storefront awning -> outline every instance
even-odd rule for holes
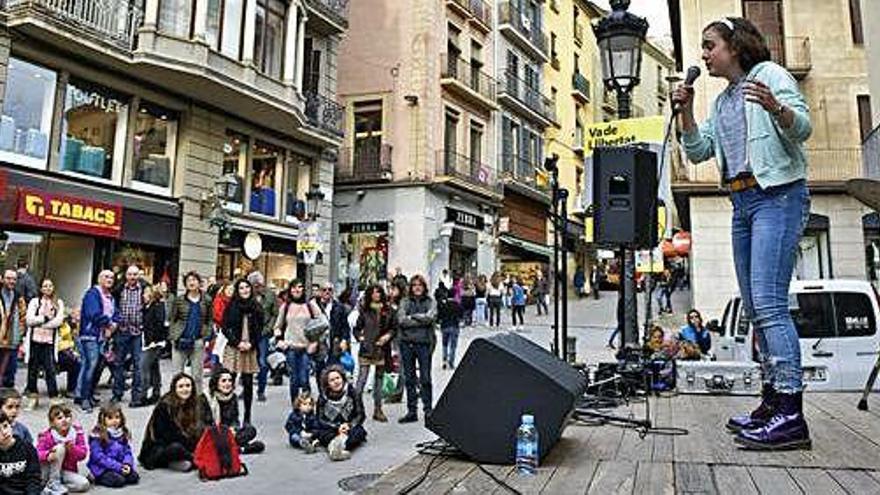
[[[505,235],[501,235],[499,238],[500,241],[511,246],[542,256],[551,257],[553,253],[552,247],[543,245],[514,237]]]

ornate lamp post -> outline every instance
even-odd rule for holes
[[[628,12],[630,0],[610,0],[612,12],[593,27],[599,48],[605,89],[616,91],[618,118],[625,119],[631,117],[631,91],[640,83],[641,50],[649,25],[646,19],[639,17]],[[624,277],[622,281],[622,297],[623,311],[618,310],[618,316],[623,315],[623,321],[617,323],[622,330],[622,348],[638,346],[638,328],[635,277],[635,258],[633,249],[623,249],[621,253]]]

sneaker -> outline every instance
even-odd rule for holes
[[[409,413],[404,416],[398,419],[398,423],[400,424],[413,423],[418,421],[418,418],[416,413]]]
[[[68,493],[68,489],[63,484],[60,480],[54,479],[48,481],[43,491],[43,494],[48,495],[63,495]]]
[[[32,396],[27,398],[24,409],[26,411],[33,411],[39,407],[39,401],[37,396]]]
[[[340,461],[350,459],[350,453],[345,448],[345,444],[349,436],[345,435],[338,435],[332,440],[328,446],[328,456],[333,461]]]
[[[266,402],[267,400],[265,393],[258,393],[257,400],[259,402]]]
[[[318,442],[317,440],[313,440],[308,437],[302,437],[299,444],[302,450],[307,454],[311,454],[315,453],[317,449]]]

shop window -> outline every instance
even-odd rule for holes
[[[247,159],[249,143],[249,138],[244,135],[230,131],[227,131],[224,145],[223,174],[232,174],[235,178],[237,185],[235,191],[226,202],[226,208],[239,212],[243,211],[244,178],[247,165]]]
[[[260,71],[269,76],[277,79],[281,78],[284,35],[284,29],[287,7],[285,3],[279,0],[257,0],[256,17],[254,58]]]
[[[176,143],[177,117],[176,113],[147,102],[141,102],[136,120],[133,146],[134,174],[133,179],[146,185],[169,190],[173,173],[173,163]]]
[[[280,166],[283,162],[284,150],[264,142],[256,141],[254,147],[254,152],[252,160],[250,182],[251,180],[250,213],[275,217],[278,210],[277,206],[280,199],[277,189]]]
[[[0,116],[0,160],[12,163],[40,168],[46,168],[50,137],[57,75],[54,72],[34,64],[10,57],[8,66],[6,90],[2,116]]]
[[[306,198],[305,196],[310,184],[310,177],[311,163],[307,158],[296,155],[294,155],[290,161],[286,171],[286,186],[285,191],[286,195],[285,214],[285,220],[289,222],[295,223],[305,219],[306,213]]]
[[[166,34],[182,38],[189,38],[191,34],[191,29],[194,11],[194,0],[160,0],[159,15],[159,30]]]
[[[119,182],[124,156],[128,105],[125,97],[121,96],[109,89],[96,84],[80,82],[69,82],[66,90],[63,120],[63,134],[61,146],[61,170]]]

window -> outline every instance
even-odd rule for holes
[[[254,59],[259,70],[263,73],[273,78],[280,79],[282,72],[282,63],[284,36],[284,27],[287,7],[285,3],[279,0],[257,0],[256,17]]]
[[[461,55],[461,51],[459,43],[459,30],[454,25],[450,24],[448,26],[447,51],[447,71],[448,75],[454,78],[459,78],[458,70],[459,66],[458,61]]]
[[[134,180],[153,186],[161,188],[170,188],[173,171],[173,163],[176,143],[177,117],[176,113],[147,102],[141,102],[136,121],[133,142]]]
[[[834,293],[834,304],[837,314],[837,332],[840,337],[856,337],[871,336],[876,333],[876,323],[872,304],[870,298],[863,293],[847,293],[842,292],[838,293]]]
[[[227,199],[226,204],[227,208],[239,212],[243,212],[244,177],[247,164],[249,141],[247,136],[231,131],[227,131],[224,145],[223,174],[232,174],[237,182],[237,186],[231,197]]]
[[[456,169],[456,155],[458,143],[457,136],[459,117],[458,112],[447,108],[445,115],[444,140],[444,173],[447,174],[453,173]]]
[[[575,52],[573,56],[574,67],[574,71],[575,73],[579,73],[579,55]]]
[[[557,38],[556,33],[552,32],[550,34],[550,46],[551,60],[553,60],[557,59],[557,50],[556,46]]]
[[[239,59],[241,55],[241,40],[243,28],[243,17],[245,0],[223,0],[222,19],[219,36],[221,53],[235,59]]]
[[[472,162],[479,166],[482,162],[482,142],[484,131],[483,125],[477,122],[471,122],[469,141],[470,149],[470,155]]]
[[[285,220],[289,222],[294,222],[305,219],[306,211],[305,195],[309,189],[311,164],[308,158],[297,155],[291,157],[286,170],[286,192]]]
[[[770,51],[772,60],[785,67],[785,48],[784,39],[783,10],[782,0],[743,0],[743,17],[752,22],[764,36]]]
[[[120,181],[124,156],[128,110],[126,98],[105,87],[91,83],[70,81],[67,86],[62,124],[63,128],[61,147],[61,170],[78,173],[104,179]]]
[[[873,128],[871,106],[870,95],[857,95],[857,107],[860,129],[861,141],[864,141]]]
[[[305,74],[303,86],[303,90],[304,94],[320,94],[321,70],[321,57],[322,51],[314,49],[314,41],[312,37],[305,37],[304,42],[304,66]]]
[[[831,297],[830,293],[800,293],[789,295],[789,309],[800,338],[831,338],[836,336]]]
[[[482,58],[482,48],[480,44],[475,41],[471,41],[471,59],[470,64],[471,68],[470,75],[470,82],[471,88],[478,92],[481,91],[480,76],[483,65]]]
[[[45,168],[47,161],[51,130],[57,75],[52,71],[10,56],[7,70],[7,78],[2,117],[0,117],[0,160],[22,165]]]
[[[864,39],[863,26],[861,12],[860,0],[849,0],[850,20],[852,37],[854,45],[864,45]]]
[[[355,102],[354,111],[354,155],[353,166],[356,171],[379,171],[383,134],[383,109],[381,100]]]
[[[205,35],[208,45],[215,50],[219,49],[219,38],[220,36],[222,0],[207,0],[207,10],[206,31]]]
[[[189,38],[191,35],[191,28],[194,14],[193,7],[195,2],[192,0],[160,0],[159,15],[159,30],[166,34],[182,38]]]
[[[280,194],[278,192],[280,166],[283,162],[284,153],[283,149],[261,141],[255,141],[250,174],[251,190],[249,208],[250,213],[274,217],[279,209]]]

